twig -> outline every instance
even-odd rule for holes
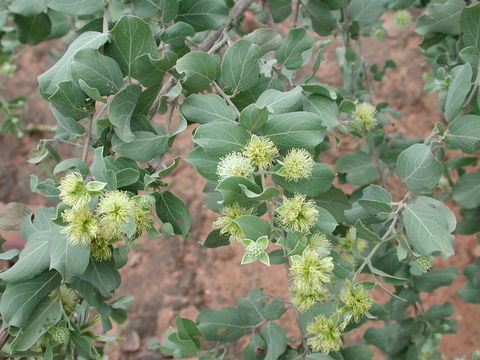
[[[367,264],[369,264],[374,255],[379,248],[385,243],[395,230],[397,224],[400,218],[400,216],[406,205],[406,202],[411,193],[407,192],[395,212],[393,217],[392,222],[386,232],[381,239],[364,259],[363,263],[360,266],[355,273],[353,277],[354,282],[356,278],[360,274]]]
[[[374,162],[380,177],[380,181],[381,185],[385,188],[387,187],[386,184],[384,176],[383,171],[378,154],[374,139],[372,138],[370,141],[371,154],[374,160]]]
[[[110,15],[109,10],[109,0],[104,0],[104,4],[103,21],[103,29],[102,29],[104,34],[108,32],[109,30],[109,19]]]
[[[297,0],[295,7],[294,14],[293,28],[295,28],[297,24],[298,20],[299,11],[301,3],[301,0]]]
[[[343,7],[343,24],[345,36],[345,46],[347,50],[352,48],[351,47],[351,41],[349,29],[350,25],[350,23],[348,11],[348,0],[344,0]],[[350,68],[350,74],[352,91],[354,94],[357,90],[356,82],[355,79],[355,75],[352,68],[351,70]]]
[[[262,4],[264,12],[265,18],[267,24],[270,28],[275,29],[275,25],[271,9],[270,5],[268,0],[262,0]]]
[[[78,147],[83,148],[83,145],[70,141],[59,138],[53,138],[51,139],[40,139],[40,143],[54,142],[58,142],[67,144]]]
[[[101,115],[102,116],[108,105],[108,103],[105,103],[100,109],[95,116],[90,116],[88,124],[87,133],[85,136],[85,142],[83,146],[83,148],[82,161],[86,161],[88,155],[89,145],[91,138],[93,123],[99,119]]]
[[[215,81],[213,81],[212,84],[215,89],[226,101],[233,109],[238,117],[240,116],[240,113],[238,109],[232,101],[231,102],[230,96],[227,95]]]

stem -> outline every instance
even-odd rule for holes
[[[266,22],[269,28],[275,29],[275,25],[271,9],[270,5],[268,0],[262,0],[262,4],[264,12]]]
[[[349,30],[350,23],[349,19],[348,8],[348,0],[344,0],[342,14],[343,12],[343,25],[345,36],[344,40],[346,49],[351,49],[351,40]],[[357,87],[355,79],[355,75],[353,71],[353,68],[350,69],[350,73],[352,92],[356,94],[357,88]]]
[[[301,0],[297,0],[295,7],[294,13],[294,17],[293,28],[295,28],[297,24],[298,20],[299,11],[301,3]]]
[[[477,75],[474,84],[474,86],[468,97],[461,110],[459,114],[459,116],[461,116],[465,114],[469,106],[473,100],[478,91],[480,80],[480,61],[479,64],[477,68]]]
[[[236,106],[233,103],[230,98],[231,97],[227,95],[215,81],[213,81],[212,84],[215,89],[226,101],[232,108],[235,112],[238,118],[240,115],[240,113]]]
[[[374,162],[380,177],[380,181],[381,185],[385,188],[387,187],[384,176],[383,171],[378,154],[375,143],[374,139],[373,138],[370,140],[371,154],[374,160]]]
[[[87,130],[87,133],[85,137],[85,141],[84,143],[82,157],[81,159],[84,163],[86,160],[88,155],[89,145],[91,137],[92,130],[93,124],[93,118],[91,115],[89,118]]]
[[[102,29],[103,33],[108,33],[109,29],[109,19],[110,15],[109,10],[109,0],[104,0],[104,4],[103,21],[103,27]]]

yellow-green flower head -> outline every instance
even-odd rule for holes
[[[258,166],[261,170],[269,169],[272,165],[274,160],[278,155],[278,150],[274,144],[270,139],[266,137],[253,135],[248,144],[244,147],[243,153],[250,161],[252,165]]]
[[[307,310],[316,303],[325,298],[322,292],[314,290],[306,290],[296,289],[295,286],[292,286],[292,297],[291,301],[294,306],[299,310],[303,312]]]
[[[416,259],[417,264],[419,267],[423,272],[427,272],[431,269],[433,261],[433,258],[430,256],[420,256],[420,257]]]
[[[99,228],[98,219],[93,215],[88,207],[81,207],[76,209],[67,209],[62,214],[63,219],[69,224],[60,231],[67,235],[68,242],[74,245],[78,244],[89,245],[92,239],[97,235]]]
[[[152,227],[153,223],[151,211],[152,209],[152,203],[147,196],[138,196],[133,199],[136,205],[134,209],[134,213],[136,230],[136,235],[139,236],[143,231]]]
[[[412,21],[412,17],[411,13],[407,10],[398,10],[393,16],[393,21],[396,26],[403,29],[408,27]]]
[[[221,212],[223,216],[217,219],[213,224],[215,226],[221,228],[220,233],[229,235],[230,243],[238,242],[245,238],[244,234],[242,230],[238,224],[233,221],[240,216],[247,215],[251,215],[253,210],[252,209],[248,210],[244,209],[237,203],[230,205],[228,205],[222,208]]]
[[[310,292],[315,291],[322,292],[325,283],[330,283],[330,279],[334,266],[332,257],[326,257],[322,258],[315,250],[306,249],[302,256],[297,255],[292,257],[292,263],[290,269],[293,279],[293,287],[299,291]]]
[[[310,200],[307,201],[305,194],[295,194],[293,197],[289,198],[284,197],[282,206],[277,209],[280,224],[289,230],[307,233],[317,220],[319,212],[315,207],[314,201]]]
[[[353,317],[354,321],[357,322],[366,314],[371,307],[373,302],[371,297],[369,293],[366,289],[361,286],[354,286],[348,285],[341,289],[340,295],[340,299],[344,304],[341,310],[349,314]]]
[[[83,179],[80,173],[75,172],[71,172],[64,176],[60,181],[60,185],[57,187],[60,192],[59,197],[64,203],[72,207],[76,208],[85,206],[90,202],[91,197],[88,191],[83,182]]]
[[[331,318],[327,318],[322,314],[316,316],[313,320],[307,327],[307,332],[312,336],[307,339],[307,343],[314,352],[319,352],[328,353],[332,351],[337,351],[341,349],[343,342],[341,338],[342,334],[336,323]]]
[[[105,193],[100,199],[97,206],[97,212],[100,216],[100,235],[109,240],[117,240],[123,233],[123,227],[130,219],[130,218],[135,216],[135,210],[136,204],[124,191],[114,190]]]
[[[376,108],[372,104],[365,102],[356,105],[353,115],[354,122],[362,129],[369,130],[376,126],[378,122],[375,116],[376,114]]]
[[[254,168],[247,157],[242,154],[238,152],[233,152],[221,158],[219,163],[217,167],[217,174],[221,180],[234,176],[239,176],[248,177],[252,175],[254,171]]]
[[[312,155],[304,149],[291,149],[285,157],[283,161],[283,165],[279,172],[282,175],[289,181],[293,181],[295,182],[301,179],[309,178],[312,173],[314,162]]]
[[[58,344],[63,344],[67,342],[70,336],[70,333],[68,329],[64,326],[56,326],[48,330],[48,332],[50,335],[53,341]]]
[[[378,41],[382,41],[385,37],[387,35],[387,31],[385,29],[381,28],[376,28],[378,29],[375,29],[373,36],[374,39]]]
[[[92,241],[90,248],[91,255],[95,260],[100,261],[105,261],[111,259],[112,255],[112,252],[110,244],[111,244],[110,240],[107,239],[103,237],[99,236]]]
[[[59,293],[59,298],[62,306],[67,315],[71,314],[74,310],[78,300],[78,298],[75,292],[70,288],[65,285],[62,284],[60,287],[59,292],[55,291],[52,291],[49,295],[49,297],[53,300],[57,298],[57,297]]]
[[[327,236],[323,233],[319,231],[313,233],[310,238],[308,244],[308,246],[310,249],[318,251],[321,250],[321,253],[330,253],[332,246],[331,242],[327,239]]]

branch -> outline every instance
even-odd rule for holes
[[[237,115],[237,117],[240,117],[240,113],[238,109],[235,105],[231,100],[230,98],[221,88],[214,80],[212,83],[215,89],[226,101],[233,109]]]
[[[266,21],[267,24],[270,28],[275,29],[275,25],[271,9],[270,5],[268,0],[262,0],[262,3],[265,17]]]
[[[344,0],[342,14],[343,12],[343,25],[345,36],[345,46],[347,50],[352,48],[351,47],[351,40],[349,31],[350,23],[348,11],[348,0]],[[357,88],[355,79],[355,75],[352,68],[350,73],[351,81],[351,85],[353,94],[357,91]]]
[[[88,155],[89,145],[91,138],[93,123],[99,119],[102,116],[108,105],[108,103],[105,103],[100,109],[95,116],[90,116],[88,124],[87,133],[85,137],[85,142],[83,146],[83,148],[82,161],[85,162],[87,158]]]

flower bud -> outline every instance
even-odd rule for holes
[[[376,113],[376,108],[372,104],[365,102],[356,105],[355,109],[353,113],[353,119],[355,124],[361,128],[366,130],[370,130],[376,126],[378,122],[375,117]]]
[[[387,35],[387,31],[385,29],[381,28],[376,28],[378,29],[375,29],[373,36],[374,39],[378,41],[382,41],[385,37]]]
[[[417,264],[418,266],[424,273],[429,271],[430,270],[431,270],[433,259],[431,256],[420,256],[420,257],[416,259]]]
[[[59,344],[63,344],[67,342],[70,336],[70,332],[69,331],[66,327],[62,326],[56,326],[50,329],[49,328],[49,333],[52,338],[53,341]]]

